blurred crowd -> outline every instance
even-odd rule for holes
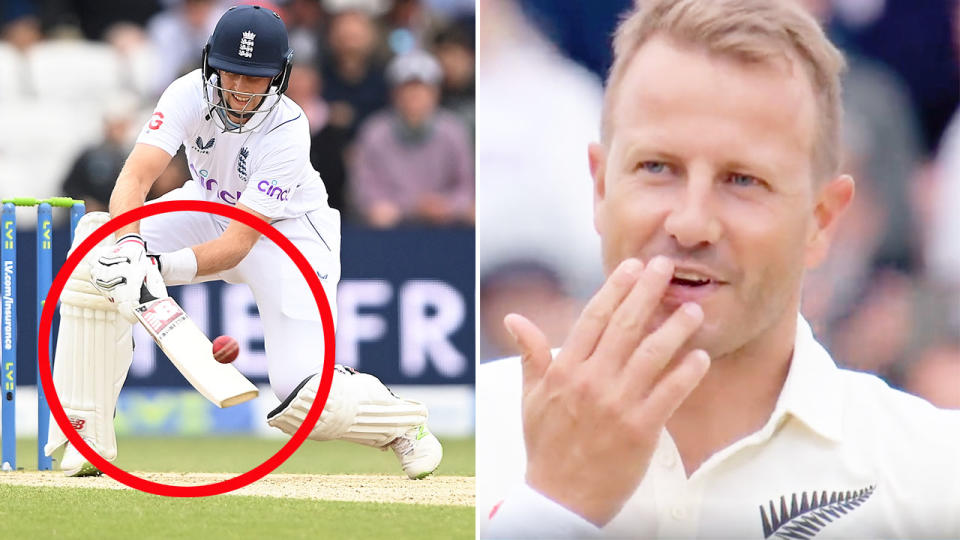
[[[804,4],[822,23],[833,41],[845,52],[849,66],[844,79],[844,170],[856,178],[857,193],[825,265],[807,274],[802,311],[841,366],[876,373],[890,383],[945,407],[960,408],[960,59],[960,9],[954,0],[795,0]],[[481,128],[477,139],[480,279],[481,360],[516,354],[511,338],[502,329],[502,316],[511,311],[523,313],[541,326],[557,347],[585,302],[602,282],[598,239],[593,231],[590,180],[585,145],[598,139],[602,79],[610,63],[609,37],[620,13],[629,6],[630,0],[597,3],[574,0],[484,0],[479,3],[478,50],[478,112]],[[496,197],[509,185],[511,198]]]
[[[380,228],[413,223],[434,226],[472,225],[474,220],[474,2],[470,0],[275,0],[271,2],[204,0],[4,0],[0,13],[0,194],[43,197],[63,194],[85,199],[92,210],[105,208],[119,169],[162,92],[176,78],[200,67],[202,49],[221,14],[233,4],[258,4],[277,11],[287,25],[295,63],[287,95],[303,108],[311,126],[311,161],[324,180],[332,206],[340,210],[346,221]],[[183,184],[190,177],[181,151],[149,195],[151,199]]]
[[[405,223],[472,224],[476,214],[480,278],[480,359],[488,359],[515,353],[500,323],[507,310],[529,314],[558,346],[583,303],[602,281],[585,145],[598,139],[602,78],[610,64],[609,37],[619,15],[632,0],[481,0],[475,48],[473,0],[279,0],[258,3],[277,10],[287,24],[296,59],[288,95],[305,109],[312,131],[311,160],[345,220],[382,228]],[[845,51],[849,67],[844,79],[844,168],[857,180],[857,196],[825,265],[808,275],[802,311],[841,365],[871,372],[943,406],[960,407],[960,20],[955,0],[798,0],[822,21],[833,41]],[[4,0],[0,10],[0,195],[50,196],[61,194],[84,197],[92,210],[105,205],[119,168],[160,93],[174,78],[199,67],[201,50],[220,14],[233,3],[216,0]],[[189,176],[181,154],[157,183],[152,198],[182,184]]]

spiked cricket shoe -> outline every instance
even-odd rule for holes
[[[99,476],[103,474],[81,454],[71,443],[67,442],[63,456],[61,460],[61,469],[66,477],[73,477]],[[92,441],[86,440],[89,445],[93,445]]]
[[[401,463],[404,472],[412,479],[422,479],[434,472],[437,468],[442,458],[442,447],[439,441],[427,428],[424,423],[409,430],[389,444]]]

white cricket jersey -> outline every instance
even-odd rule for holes
[[[250,130],[245,129],[239,133],[223,131],[221,119],[206,105],[201,70],[197,69],[175,80],[162,95],[153,114],[136,141],[159,147],[173,156],[183,144],[192,179],[200,186],[206,200],[234,205],[241,199],[244,205],[272,219],[295,218],[317,209],[328,208],[325,186],[309,161],[310,139],[308,121],[301,108],[289,98],[282,96],[276,107],[261,122],[260,115],[255,115],[249,122],[258,124]],[[271,98],[265,98],[264,108],[272,102]]]
[[[875,376],[837,368],[826,350],[816,342],[808,325],[800,316],[793,358],[785,384],[772,416],[762,429],[715,453],[688,478],[672,438],[664,429],[644,479],[618,515],[601,530],[524,484],[525,457],[520,409],[522,368],[516,358],[480,365],[477,378],[477,535],[486,538],[712,538],[762,539],[767,538],[960,538],[960,411],[943,411],[918,398],[892,389]]]

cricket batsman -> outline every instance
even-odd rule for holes
[[[319,276],[336,321],[336,289],[340,276],[340,221],[338,211],[329,207],[324,183],[309,161],[309,124],[301,108],[285,95],[293,60],[285,25],[277,14],[261,6],[233,6],[222,16],[203,51],[202,67],[174,81],[162,95],[154,113],[141,132],[117,180],[108,207],[113,217],[143,205],[148,191],[180,147],[184,146],[192,179],[159,200],[208,201],[235,206],[271,224],[295,244]],[[142,285],[155,297],[166,297],[165,286],[218,280],[250,286],[263,323],[270,385],[282,403],[268,415],[267,423],[291,435],[299,428],[319,390],[325,345],[320,317],[306,281],[282,250],[251,227],[215,215],[193,212],[175,212],[156,215],[118,230],[116,243],[86,256],[77,273],[89,272],[89,282],[70,279],[63,296],[62,306],[83,306],[83,317],[63,317],[58,342],[74,344],[59,351],[53,377],[66,414],[85,441],[108,461],[117,457],[113,418],[116,402],[132,359],[131,324],[136,321],[133,310],[140,302]],[[424,478],[436,469],[443,455],[439,441],[426,429],[427,409],[421,402],[399,398],[373,376],[336,365],[330,393],[321,417],[309,436],[313,440],[345,440],[395,452],[409,478]],[[68,443],[60,466],[67,476],[91,476],[100,472]],[[105,213],[90,213],[77,228],[75,246],[109,218]],[[56,422],[51,420],[47,456],[67,441]]]

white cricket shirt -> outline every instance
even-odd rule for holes
[[[893,389],[874,376],[837,368],[827,351],[815,341],[808,324],[800,316],[794,353],[788,375],[772,416],[762,429],[717,452],[687,479],[672,437],[664,430],[645,477],[621,511],[602,531],[524,484],[525,456],[520,409],[521,391],[521,365],[517,358],[480,365],[477,378],[477,535],[484,538],[724,538],[753,539],[776,538],[960,538],[960,411],[943,411],[918,398]]]
[[[173,156],[183,143],[191,176],[201,189],[206,200],[234,205],[242,198],[244,205],[272,219],[295,218],[317,209],[328,208],[326,188],[309,161],[310,139],[308,121],[301,108],[289,98],[282,96],[276,107],[262,121],[257,114],[249,121],[257,126],[239,133],[224,131],[216,112],[208,108],[205,100],[202,76],[199,69],[176,79],[162,95],[154,112],[136,141],[159,147]],[[266,98],[263,108],[269,106],[276,98]]]

